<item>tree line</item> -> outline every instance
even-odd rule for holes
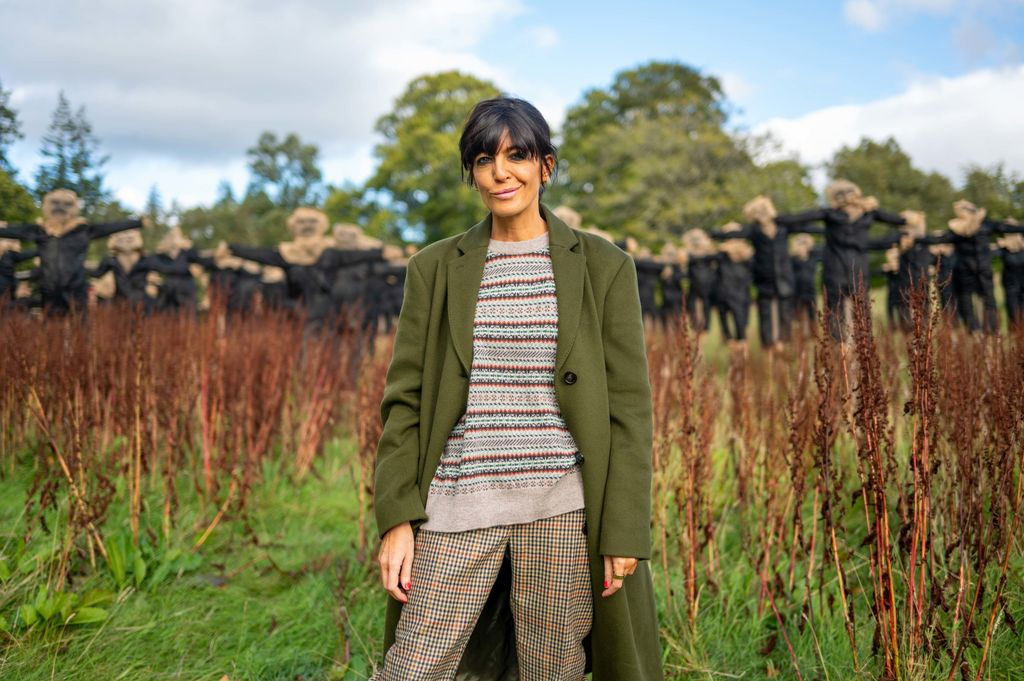
[[[778,148],[778,141],[736,128],[730,121],[735,111],[718,78],[679,62],[652,62],[617,73],[609,86],[590,89],[569,110],[556,136],[561,160],[544,201],[576,208],[587,222],[654,246],[693,227],[710,228],[741,217],[742,204],[755,195],[766,194],[782,212],[804,209],[821,202],[811,183],[811,168],[796,159],[762,161]],[[298,205],[322,208],[332,220],[360,224],[368,234],[396,243],[433,241],[460,232],[481,218],[478,197],[463,181],[456,146],[464,118],[475,101],[500,94],[495,83],[456,70],[416,77],[376,123],[375,172],[363,183],[329,184],[322,175],[319,147],[294,133],[263,132],[246,152],[251,181],[239,197],[225,180],[211,206],[164,206],[157,186],[151,189],[144,212],[158,228],[146,241],[156,241],[168,224],[175,223],[201,247],[222,241],[269,244],[286,238],[285,218]],[[0,82],[0,221],[25,222],[38,216],[37,201],[54,187],[72,188],[83,200],[83,215],[90,220],[118,219],[128,213],[107,187],[104,169],[109,160],[82,107],[75,109],[62,91],[40,150],[43,161],[30,180],[22,178],[7,156],[11,145],[23,137],[18,116]],[[924,209],[933,227],[945,225],[955,198],[966,198],[998,215],[1022,215],[1024,207],[1024,178],[1002,166],[966,165],[961,186],[942,174],[920,169],[894,139],[867,140],[839,149],[823,168],[830,177],[846,177],[890,207]]]

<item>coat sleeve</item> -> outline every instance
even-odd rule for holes
[[[422,521],[427,519],[417,483],[421,390],[427,327],[430,310],[430,290],[415,261],[410,259],[404,289],[404,297],[380,410],[383,428],[377,447],[374,503],[379,537],[393,527],[407,521]]]
[[[610,429],[609,467],[600,524],[599,553],[603,555],[633,557],[647,560],[651,554],[651,528],[652,439],[653,435],[651,393],[648,374],[643,322],[639,298],[636,271],[631,258],[624,261],[612,281],[605,298],[602,334],[608,390]]]

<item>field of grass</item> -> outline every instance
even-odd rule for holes
[[[650,349],[656,418],[653,575],[668,679],[1024,679],[1024,557],[1020,524],[1020,441],[1024,376],[1020,339],[1004,345],[943,332],[931,341],[944,366],[933,379],[934,421],[925,431],[903,405],[920,405],[903,339],[881,334],[875,345],[885,401],[875,403],[872,422],[860,390],[873,379],[852,356],[830,366],[836,383],[854,385],[830,403],[821,348],[808,341],[777,356],[730,354],[713,333],[699,342],[679,332],[652,334]],[[180,424],[159,415],[159,403],[126,419],[106,402],[79,397],[125,373],[145,383],[148,352],[159,347],[162,329],[140,329],[136,364],[91,367],[88,378],[65,379],[82,358],[36,371],[17,365],[24,357],[0,354],[0,376],[18,369],[41,395],[39,409],[7,383],[0,396],[0,680],[261,680],[366,679],[381,658],[385,598],[377,577],[373,527],[359,530],[368,502],[365,477],[375,415],[386,352],[363,362],[356,385],[338,385],[338,408],[318,420],[317,438],[306,424],[324,408],[309,398],[318,375],[292,366],[294,386],[274,411],[259,411],[275,428],[258,456],[223,456],[229,445],[250,452],[258,435],[228,403],[249,401],[245,382],[233,376],[231,349],[251,347],[255,340],[204,343],[210,321],[193,330],[195,365],[179,369],[205,388],[180,395],[154,379],[154,390],[184,410]],[[922,432],[930,434],[934,471],[914,469]],[[890,512],[891,541],[882,544],[876,511]],[[878,592],[879,567],[890,569],[894,593]],[[914,518],[924,498],[932,505],[926,529]],[[826,446],[816,445],[824,422],[837,430]],[[926,584],[927,599],[908,598],[909,584]],[[75,346],[78,330],[48,343]],[[927,498],[915,490],[925,472],[931,489]],[[892,445],[871,447],[864,433],[888,440]],[[892,623],[894,635],[879,639],[880,624]],[[66,393],[44,393],[49,384],[67,384]],[[170,458],[169,433],[181,444]],[[36,616],[28,627],[26,605]]]
[[[371,562],[357,560],[357,503],[351,484],[353,449],[351,441],[331,441],[314,474],[296,485],[284,471],[269,466],[247,523],[231,520],[221,523],[201,549],[196,562],[153,588],[127,586],[108,607],[109,617],[103,624],[47,628],[22,634],[0,648],[0,678],[29,681],[168,680],[218,681],[223,678],[295,681],[366,679],[381,655],[385,596]],[[772,612],[759,607],[757,577],[740,553],[737,534],[722,537],[724,578],[715,590],[702,593],[696,633],[690,631],[685,612],[665,612],[663,576],[657,563],[652,564],[662,626],[666,672],[673,679],[796,678]],[[799,633],[792,622],[794,650],[805,679],[856,679],[841,616],[833,611]],[[21,503],[31,481],[28,466],[0,482],[0,521],[3,555],[12,556],[21,519]],[[997,632],[987,679],[1024,679],[1024,657],[1018,636],[1004,625]],[[0,612],[10,614],[13,605],[31,598],[33,589],[46,580],[44,570],[20,572],[0,584]],[[199,500],[186,500],[172,547],[188,553],[207,517],[198,512]],[[75,577],[69,589],[80,594],[92,588],[117,589],[109,571],[102,569]],[[1012,610],[1024,618],[1022,590],[1014,588]],[[870,649],[871,628],[860,628],[861,647]],[[681,592],[683,578],[673,570],[670,582]],[[1015,569],[1015,585],[1024,578],[1019,563]],[[126,519],[111,518],[109,526],[126,525]],[[61,512],[51,513],[51,522],[58,525]]]

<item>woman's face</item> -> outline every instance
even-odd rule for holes
[[[503,135],[494,156],[482,153],[475,158],[473,164],[473,178],[485,207],[496,217],[510,218],[531,210],[537,214],[541,186],[548,178],[553,159],[550,155],[541,160],[529,157],[527,151],[511,146],[507,135]]]

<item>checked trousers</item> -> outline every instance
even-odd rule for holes
[[[584,508],[566,513],[520,524],[449,533],[419,530],[416,536],[411,574],[412,586],[398,622],[394,643],[387,653],[381,670],[371,678],[377,681],[446,681],[455,677],[461,657],[508,550],[512,569],[510,604],[515,624],[517,654],[521,681],[580,681],[584,678],[585,654],[581,642],[591,630],[593,604],[584,522]]]

